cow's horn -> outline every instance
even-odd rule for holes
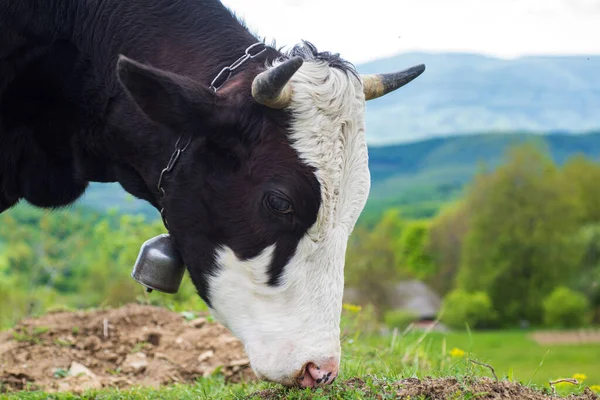
[[[399,72],[384,74],[361,75],[366,100],[371,100],[385,95],[407,84],[422,74],[425,70],[425,65],[421,64]]]
[[[303,64],[303,59],[300,57],[294,57],[277,66],[261,73],[255,77],[252,86],[252,96],[257,102],[271,108],[280,109],[285,108],[289,103],[291,99],[291,88],[288,82],[294,74]]]

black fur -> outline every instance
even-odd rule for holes
[[[255,256],[268,245],[278,243],[269,283],[276,284],[287,260],[293,255],[298,242],[315,220],[320,204],[320,187],[311,168],[300,161],[287,139],[289,116],[283,111],[271,110],[252,101],[250,83],[267,60],[296,55],[326,60],[331,66],[353,72],[351,66],[336,55],[320,53],[308,42],[285,55],[271,46],[265,54],[249,62],[216,94],[207,88],[218,71],[242,55],[246,47],[259,40],[217,0],[3,0],[0,6],[0,213],[23,199],[39,207],[55,208],[70,205],[82,195],[90,182],[118,182],[129,192],[159,208],[164,204],[169,228],[201,296],[210,304],[206,291],[206,279],[214,268],[214,249],[227,244],[243,259]],[[194,139],[174,170],[165,178],[166,197],[161,205],[156,187],[160,171],[166,166],[179,135]],[[269,209],[264,197],[272,192],[291,200],[295,213],[284,217]],[[119,62],[119,53],[127,57]]]

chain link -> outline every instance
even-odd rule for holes
[[[211,83],[210,88],[215,92],[225,84],[230,78],[233,72],[234,71],[243,64],[250,59],[252,59],[258,56],[267,50],[267,46],[260,42],[258,42],[250,46],[245,50],[245,54],[229,66],[223,68],[216,76]],[[266,46],[261,50],[253,55],[251,52],[252,49],[261,45]]]
[[[191,135],[183,149],[179,147],[182,137],[181,135],[177,141],[175,145],[175,150],[170,159],[166,167],[162,170],[158,181],[157,188],[158,189],[161,206],[160,214],[163,220],[164,225],[168,230],[168,224],[166,218],[164,214],[164,204],[161,203],[166,194],[162,186],[165,174],[171,171],[177,162],[180,156],[189,146],[192,140]]]

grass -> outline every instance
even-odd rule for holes
[[[526,331],[428,333],[414,332],[386,335],[359,333],[366,322],[358,318],[344,320],[345,333],[343,343],[342,375],[332,387],[314,390],[284,389],[279,385],[262,382],[258,383],[226,384],[223,375],[200,379],[194,384],[180,384],[158,389],[138,388],[124,390],[112,389],[86,392],[80,396],[68,393],[52,394],[37,392],[22,392],[12,395],[0,394],[0,400],[23,399],[27,400],[48,399],[64,400],[71,399],[162,399],[166,398],[189,399],[249,399],[258,398],[315,399],[366,399],[395,398],[398,390],[397,381],[408,378],[418,378],[425,382],[427,377],[458,380],[460,389],[453,398],[460,399],[477,398],[475,390],[470,390],[470,378],[488,377],[490,383],[494,383],[494,376],[487,367],[474,363],[472,359],[492,365],[500,381],[521,383],[529,388],[550,393],[549,381],[561,378],[570,378],[577,374],[583,374],[587,377],[581,385],[560,384],[556,386],[558,394],[581,393],[586,386],[600,385],[600,365],[597,361],[597,356],[600,352],[600,344],[548,346],[541,346],[529,339]],[[416,400],[424,397],[415,396],[410,398]]]
[[[600,343],[576,345],[539,345],[528,337],[529,332],[519,331],[501,331],[499,332],[475,332],[470,336],[466,333],[450,333],[446,335],[435,333],[429,335],[427,340],[431,341],[432,348],[440,348],[444,339],[448,348],[458,348],[469,352],[480,361],[493,365],[499,375],[507,375],[512,372],[514,378],[526,383],[531,382],[539,385],[543,385],[554,379],[571,377],[575,374],[583,374],[587,376],[586,383],[595,384],[600,384],[600,363],[597,358],[600,353]]]
[[[15,397],[0,395],[0,399],[51,400],[58,399],[62,400],[73,399],[93,399],[97,400],[110,399],[132,400],[143,399],[246,399],[283,398],[292,400],[301,399],[312,399],[316,400],[327,399],[358,399],[377,398],[373,396],[369,396],[368,392],[381,393],[386,390],[389,383],[372,378],[365,379],[364,384],[354,387],[348,387],[341,384],[334,384],[334,388],[311,390],[300,390],[296,389],[286,390],[271,384],[245,384],[227,385],[221,378],[205,379],[194,385],[174,385],[158,390],[154,389],[142,388],[123,391],[114,390],[96,391],[89,391],[80,396],[71,394],[22,393]]]

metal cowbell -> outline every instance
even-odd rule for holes
[[[143,243],[131,274],[132,278],[145,287],[148,292],[155,290],[166,293],[173,294],[177,293],[181,284],[186,269],[179,253],[172,242],[169,234],[162,234]]]

